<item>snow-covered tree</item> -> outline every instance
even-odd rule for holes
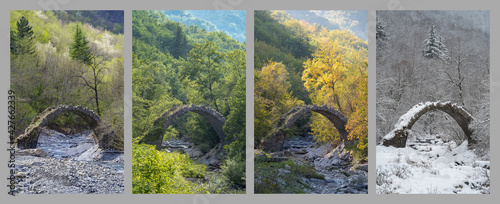
[[[388,36],[385,30],[385,28],[379,20],[377,18],[376,23],[376,40],[379,41],[379,40],[383,41],[388,40]]]
[[[376,58],[379,59],[381,58],[379,57],[388,53],[385,48],[386,45],[388,40],[389,40],[389,36],[387,32],[386,33],[385,28],[382,22],[377,19],[376,22],[376,42],[377,56],[380,56],[378,57]]]
[[[424,47],[423,54],[425,58],[431,59],[435,57],[440,58],[438,59],[446,60],[447,58],[447,49],[445,45],[444,44],[444,39],[440,35],[436,33],[434,24],[432,25],[427,36],[427,37],[424,41]]]

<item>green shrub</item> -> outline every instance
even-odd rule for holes
[[[223,166],[221,167],[223,175],[226,176],[231,184],[237,186],[245,186],[246,163],[245,161],[240,154],[238,154],[234,156],[236,157],[226,159]]]
[[[184,179],[184,177],[189,177],[204,178],[204,174],[206,167],[203,165],[193,163],[190,159],[188,155],[177,153],[168,153],[156,150],[154,146],[145,144],[133,144],[132,154],[133,160],[133,179],[132,177],[133,186],[132,190],[134,194],[174,194],[178,193],[185,194],[193,193],[194,191],[189,182]]]
[[[211,145],[206,144],[202,144],[204,143],[197,145],[197,148],[204,154],[208,153],[211,149],[210,146]]]

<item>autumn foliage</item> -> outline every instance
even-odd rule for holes
[[[366,157],[367,148],[368,106],[368,78],[367,43],[346,30],[331,30],[316,24],[312,25],[305,21],[297,21],[281,11],[256,11],[256,15],[255,90],[255,142],[266,136],[282,115],[295,106],[305,104],[327,105],[335,108],[348,118],[346,129],[349,133],[349,137],[357,140],[356,146],[351,148],[360,150],[362,157]],[[296,133],[306,126],[317,141],[321,143],[337,143],[341,141],[341,137],[331,122],[322,115],[314,113],[309,117],[305,117],[304,121],[297,121],[296,128]],[[290,45],[286,42],[295,42]],[[300,80],[294,80],[296,76]]]

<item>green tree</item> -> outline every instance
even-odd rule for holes
[[[177,24],[176,23],[175,30],[175,35],[173,41],[173,45],[171,54],[176,58],[183,57],[184,57],[186,53],[185,52],[187,44],[187,40],[186,35],[182,29],[182,27]]]
[[[228,116],[225,124],[223,128],[226,133],[227,133],[228,137],[226,138],[229,142],[237,140],[239,138],[243,138],[245,137],[246,107],[246,95],[245,90],[246,86],[245,85],[246,78],[244,75],[237,83],[233,90],[233,94],[230,98],[230,104],[231,110]]]
[[[200,91],[208,91],[209,96],[216,110],[219,111],[216,97],[214,93],[214,84],[220,81],[223,77],[222,72],[222,66],[221,64],[225,54],[218,51],[218,47],[213,42],[207,41],[203,44],[195,43],[192,50],[188,54],[188,65],[182,69],[184,78],[186,75],[191,79],[193,79],[195,83],[202,87]]]
[[[104,73],[103,71],[107,62],[111,57],[103,50],[101,50],[96,46],[91,47],[89,41],[86,40],[85,34],[78,24],[77,24],[74,36],[73,41],[70,48],[70,58],[90,67],[90,70],[84,68],[77,76],[83,80],[85,85],[92,90],[93,94],[93,99],[95,100],[96,108],[98,115],[101,116],[100,105],[99,91],[103,82]]]
[[[34,33],[32,29],[32,26],[29,25],[29,22],[23,15],[20,20],[16,23],[17,27],[17,36],[16,34],[14,38],[12,32],[11,35],[11,51],[13,51],[13,54],[23,55],[26,54],[31,54],[35,53],[35,47],[33,39],[35,38]]]
[[[75,31],[74,38],[73,36],[73,41],[70,46],[70,57],[74,60],[76,60],[84,64],[89,65],[92,63],[92,58],[89,43],[86,38],[84,33],[81,28],[79,24],[77,24]]]
[[[11,30],[10,33],[10,48],[11,54],[15,54],[17,53],[16,50],[17,43],[16,40],[15,32]]]

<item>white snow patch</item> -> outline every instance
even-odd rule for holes
[[[467,149],[467,140],[457,147],[455,143],[433,144],[422,144],[421,146],[417,143],[412,147],[401,148],[377,146],[376,151],[377,179],[377,193],[412,194],[472,194],[489,193],[489,161],[476,161],[477,158],[473,151]]]

